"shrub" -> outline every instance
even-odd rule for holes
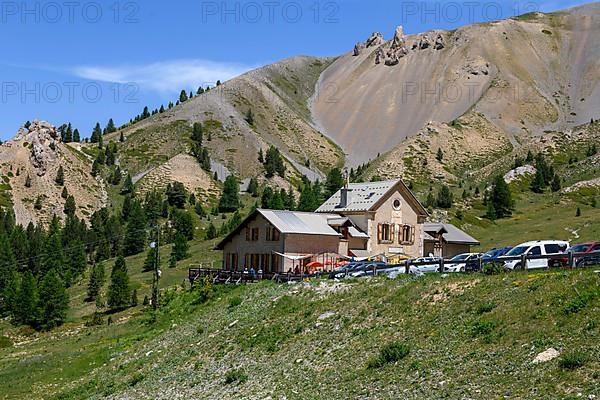
[[[491,334],[495,329],[497,325],[495,322],[491,321],[477,321],[472,324],[471,329],[471,335],[474,337],[479,336],[483,336]]]
[[[491,302],[487,302],[489,303],[483,303],[477,306],[476,313],[476,314],[481,315],[492,311],[496,306],[497,305]]]
[[[102,314],[98,312],[95,312],[90,319],[85,322],[85,326],[87,327],[98,326],[104,325],[104,320]]]
[[[229,300],[229,308],[234,308],[238,306],[242,303],[242,299],[238,296],[235,296]]]
[[[11,339],[5,336],[0,336],[0,349],[11,347],[12,345],[13,344]]]
[[[495,263],[486,264],[483,268],[482,272],[487,275],[497,275],[502,273],[506,271],[505,270],[502,264],[494,262]]]
[[[569,370],[573,370],[582,367],[587,361],[587,357],[584,353],[576,351],[563,354],[559,359],[558,363],[560,368]]]
[[[397,342],[393,342],[383,347],[380,351],[378,356],[374,357],[369,360],[367,365],[370,369],[383,367],[384,365],[397,362],[407,357],[410,352],[409,346],[403,343]]]
[[[247,375],[243,370],[239,369],[235,369],[227,372],[225,378],[225,383],[228,384],[236,383],[236,382],[241,384],[244,383],[248,380],[248,376]]]

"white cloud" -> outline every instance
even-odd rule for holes
[[[79,77],[90,80],[120,83],[136,83],[141,90],[153,91],[165,94],[182,89],[194,89],[200,86],[212,85],[218,80],[225,81],[242,74],[256,67],[241,64],[217,62],[205,60],[195,59],[193,60],[179,60],[139,65],[101,66],[81,66],[73,68],[72,72]]]

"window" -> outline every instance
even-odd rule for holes
[[[401,228],[401,235],[399,235],[399,243],[402,244],[413,244],[414,242],[414,227],[410,225],[402,225]]]
[[[230,270],[232,271],[237,270],[238,264],[238,257],[237,253],[228,253],[225,258],[225,268],[226,270]]]
[[[596,252],[600,251],[600,244],[596,244],[591,250],[591,252]]]
[[[394,241],[395,225],[393,224],[379,224],[378,227],[378,242],[381,243],[391,243]]]
[[[541,255],[541,248],[539,246],[535,246],[529,250],[528,255],[537,256],[537,255]]]
[[[280,240],[280,233],[278,230],[271,226],[268,226],[266,229],[266,240],[276,242]]]
[[[248,228],[250,227],[246,228],[246,241],[258,241],[259,239],[259,228]]]
[[[562,253],[558,244],[548,244],[544,245],[544,246],[546,253],[547,254],[555,254]]]
[[[395,199],[393,203],[393,208],[398,211],[399,209],[400,211],[401,205],[401,201],[399,199]]]

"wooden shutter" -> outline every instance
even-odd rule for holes
[[[390,232],[390,236],[389,240],[392,242],[394,242],[395,238],[395,230],[396,224],[390,224],[389,226]]]
[[[382,241],[382,224],[378,224],[377,231],[378,231],[377,234],[378,242],[381,243]]]
[[[246,232],[246,241],[250,241],[250,228],[248,227],[247,226],[245,230]]]
[[[415,227],[411,226],[410,227],[410,231],[411,243],[414,244],[415,242]]]

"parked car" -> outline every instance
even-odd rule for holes
[[[498,261],[499,257],[503,256],[511,250],[512,250],[512,247],[504,247],[500,248],[495,248],[490,250],[482,255],[483,266],[484,265],[497,261]]]
[[[588,243],[578,244],[571,247],[567,250],[567,253],[572,253],[574,258],[575,266],[593,265],[593,259],[598,255],[594,253],[600,254],[600,242],[590,242]]]
[[[587,253],[576,259],[575,264],[576,267],[600,266],[600,251],[596,251],[594,252]]]
[[[430,273],[439,272],[439,268],[441,257],[421,257],[410,260],[411,265],[410,270],[411,273]],[[412,265],[417,264],[419,265]]]
[[[349,271],[348,276],[356,278],[358,277],[369,276],[373,275],[375,270],[384,268],[387,264],[383,262],[370,262],[364,264],[357,268],[353,270]]]
[[[456,256],[449,260],[449,263],[445,265],[445,271],[450,272],[457,272],[476,271],[479,269],[479,265],[478,260],[483,256],[479,253],[464,253]]]
[[[508,257],[519,257],[523,255],[532,256],[543,256],[562,255],[569,246],[569,242],[554,240],[543,240],[539,241],[533,241],[522,243],[511,250],[503,256],[499,257],[499,261],[504,261],[504,267],[511,270],[522,269],[523,267],[521,259],[513,260],[504,260]],[[532,259],[527,261],[527,269],[536,269],[556,266],[557,262],[560,266],[560,258],[550,258]]]
[[[344,278],[348,273],[365,264],[364,262],[352,262],[350,263],[338,268],[331,272],[329,277],[332,279],[337,278],[337,279]]]

